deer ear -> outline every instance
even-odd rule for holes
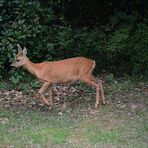
[[[22,52],[22,48],[21,48],[20,44],[17,44],[18,53]]]
[[[26,55],[27,54],[27,50],[25,46],[23,49],[23,55]]]

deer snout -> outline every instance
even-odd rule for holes
[[[14,63],[13,63],[9,66],[14,67],[15,67]]]
[[[10,65],[11,69],[15,69],[17,67],[14,67],[13,63]]]
[[[10,66],[13,68],[17,68],[17,65],[14,63],[13,62]]]

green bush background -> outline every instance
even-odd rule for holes
[[[13,60],[14,56],[17,52],[16,47],[17,42],[28,48],[28,56],[32,61],[37,62],[52,60],[58,60],[78,56],[84,56],[97,61],[96,73],[107,72],[121,75],[125,74],[134,75],[148,75],[148,69],[148,13],[144,13],[144,16],[139,10],[139,3],[141,4],[140,0],[136,0],[134,4],[128,9],[124,11],[119,7],[123,6],[128,6],[129,3],[123,3],[122,5],[118,2],[117,6],[112,4],[114,9],[111,13],[108,9],[108,14],[104,14],[104,10],[100,10],[101,15],[107,19],[98,23],[96,19],[94,25],[84,19],[79,19],[86,14],[81,13],[76,18],[73,11],[69,15],[69,7],[72,7],[72,0],[68,2],[64,2],[60,0],[46,1],[43,2],[31,0],[1,0],[0,3],[0,75],[1,79],[10,78],[12,81],[15,76],[16,83],[25,75],[24,71],[14,71],[9,66]],[[85,2],[81,3],[81,5],[75,4],[75,6],[82,8],[86,8],[84,4],[89,4],[88,0]],[[97,18],[93,12],[92,15],[89,11],[85,13],[90,17]],[[132,8],[130,13],[127,11]],[[146,6],[142,9],[146,10]],[[92,8],[95,8],[93,4]]]

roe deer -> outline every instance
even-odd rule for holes
[[[37,79],[41,80],[43,83],[42,87],[40,88],[38,92],[41,97],[41,102],[49,106],[53,105],[52,100],[52,91],[50,87],[52,83],[64,83],[77,80],[80,80],[88,84],[96,89],[96,97],[95,108],[97,108],[99,104],[101,97],[101,101],[104,105],[105,104],[105,100],[102,83],[99,81],[98,83],[92,73],[94,68],[95,68],[95,61],[92,60],[84,57],[78,57],[57,61],[44,62],[40,63],[32,63],[26,55],[28,50],[24,47],[23,51],[21,47],[18,43],[17,45],[18,51],[18,53],[15,58],[13,63],[10,65],[16,68],[22,66],[35,76],[37,77]],[[49,100],[45,98],[44,93],[48,88],[49,90]]]

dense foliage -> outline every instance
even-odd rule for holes
[[[140,0],[136,0],[135,3],[130,1],[126,4],[126,0],[119,2],[112,1],[100,2],[95,1],[92,3],[88,0],[85,2],[80,2],[72,0],[65,2],[61,0],[54,0],[49,2],[45,0],[44,1],[24,0],[1,0],[0,3],[0,74],[1,78],[5,78],[9,75],[11,80],[15,79],[17,83],[24,73],[25,72],[18,73],[11,70],[9,65],[13,60],[16,50],[16,43],[20,43],[22,46],[26,46],[28,49],[28,57],[35,62],[40,62],[46,60],[57,60],[77,56],[85,56],[96,60],[97,66],[96,71],[98,72],[105,71],[120,74],[132,74],[144,75],[148,74],[148,14],[146,6]],[[96,7],[98,3],[103,7]],[[121,8],[126,8],[125,11]],[[111,7],[107,7],[108,4]],[[140,8],[144,6],[142,10]]]

